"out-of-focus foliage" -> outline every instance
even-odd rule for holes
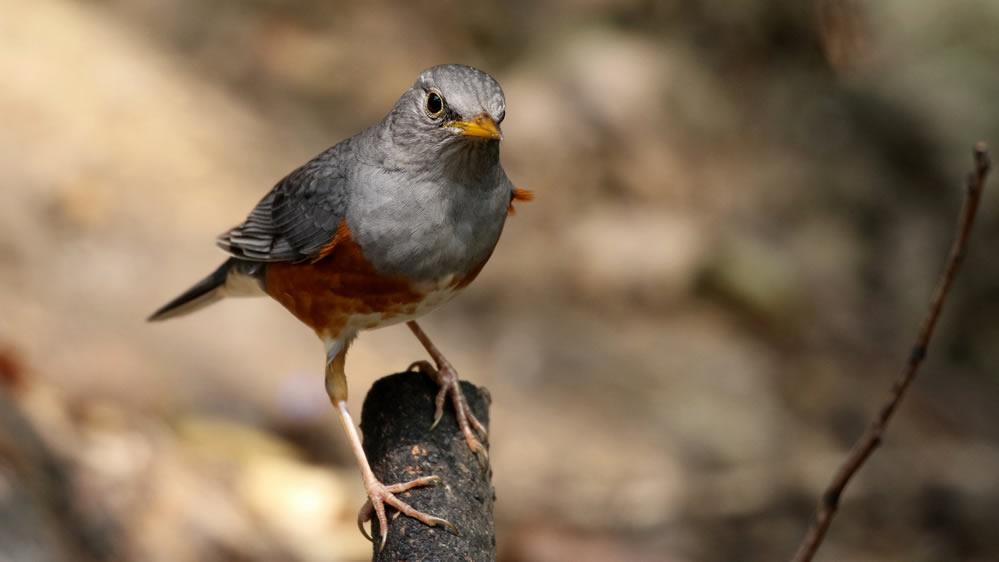
[[[142,318],[217,265],[214,235],[239,221],[278,178],[317,152],[379,119],[422,68],[441,62],[473,63],[498,77],[508,96],[503,159],[511,179],[538,197],[517,209],[489,266],[463,296],[424,323],[465,378],[491,389],[499,549],[502,560],[776,560],[791,555],[824,484],[881,399],[907,352],[948,245],[974,140],[999,141],[999,3],[989,0],[787,1],[391,2],[183,0],[0,0],[0,381],[0,560],[350,560],[366,558],[369,547],[353,526],[364,492],[321,385],[322,350],[309,331],[266,299],[226,302],[196,316],[152,327]],[[989,560],[999,551],[999,408],[999,270],[992,247],[999,230],[999,185],[988,188],[969,255],[922,375],[877,454],[848,491],[821,558],[827,560]],[[393,328],[362,335],[347,364],[355,412],[370,382],[423,356],[407,329]]]

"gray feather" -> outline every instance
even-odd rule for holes
[[[231,255],[249,260],[266,262],[281,261],[302,261],[314,256],[335,236],[338,226],[345,216],[347,207],[346,162],[351,161],[343,155],[350,152],[351,144],[349,139],[322,153],[281,180],[258,204],[243,223],[220,236],[217,244]]]
[[[502,89],[490,75],[465,65],[438,65],[423,72],[382,122],[328,149],[281,180],[250,213],[245,222],[220,236],[217,244],[232,256],[257,262],[304,261],[317,256],[334,237],[343,220],[375,269],[388,274],[401,275],[417,280],[432,280],[469,271],[488,258],[500,235],[513,188],[499,164],[499,142],[463,138],[445,125],[448,120],[472,120],[485,112],[498,124],[504,119],[506,108]],[[439,117],[428,115],[424,105],[430,91],[442,95],[446,109]]]
[[[344,221],[367,261],[378,273],[401,277],[430,287],[448,284],[481,266],[493,251],[503,227],[514,189],[499,163],[499,139],[488,135],[463,135],[469,124],[487,118],[498,128],[506,113],[505,98],[497,82],[485,72],[461,65],[439,65],[426,70],[402,96],[383,121],[321,153],[279,181],[240,224],[219,237],[218,245],[232,256],[211,274],[153,314],[149,320],[162,320],[193,312],[228,296],[264,295],[265,275],[269,262],[299,262],[316,257],[335,236]],[[429,110],[427,101],[436,95],[442,99],[441,110]]]

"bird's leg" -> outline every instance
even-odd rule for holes
[[[433,430],[441,420],[446,397],[450,394],[459,426],[469,447],[476,456],[484,471],[488,469],[489,463],[488,454],[483,444],[488,438],[487,430],[477,419],[469,406],[461,388],[459,379],[455,370],[447,360],[431,341],[416,321],[408,321],[407,325],[422,344],[436,364],[436,368],[426,361],[418,361],[409,366],[409,370],[418,370],[430,376],[441,387],[435,399],[436,407],[434,421],[430,429]]]
[[[457,533],[456,528],[449,521],[418,511],[395,496],[411,488],[439,482],[440,478],[436,476],[429,476],[398,484],[386,485],[380,482],[371,469],[365,454],[360,436],[347,408],[347,387],[344,369],[347,346],[343,345],[341,349],[327,361],[325,384],[328,395],[336,408],[360,468],[363,482],[369,499],[360,510],[358,516],[358,527],[366,537],[372,540],[364,528],[364,522],[371,520],[373,513],[378,519],[382,535],[380,549],[384,548],[387,539],[388,527],[385,505],[390,505],[403,514],[416,519],[430,526],[442,525],[452,532]]]

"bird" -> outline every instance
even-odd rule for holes
[[[515,202],[533,200],[533,192],[514,187],[500,163],[499,150],[506,107],[504,92],[492,75],[466,65],[444,64],[425,69],[380,122],[332,146],[279,180],[250,212],[245,221],[218,236],[217,245],[229,256],[216,270],[152,314],[149,321],[161,321],[195,312],[226,297],[270,296],[317,334],[326,351],[325,389],[338,414],[357,461],[368,498],[358,515],[358,527],[371,540],[363,525],[374,517],[380,522],[382,549],[388,536],[387,505],[426,524],[458,532],[451,522],[416,510],[396,496],[406,490],[440,481],[435,475],[387,485],[378,480],[367,461],[357,428],[347,408],[346,353],[359,332],[405,322],[435,363],[416,361],[409,368],[429,375],[439,386],[433,428],[441,420],[445,400],[450,397],[465,441],[484,468],[488,468],[487,431],[471,411],[459,385],[458,374],[415,320],[448,302],[475,279],[492,254]]]

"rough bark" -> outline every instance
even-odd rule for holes
[[[376,476],[387,485],[436,474],[442,480],[435,485],[412,489],[399,497],[416,509],[450,521],[459,529],[457,537],[441,527],[430,527],[409,517],[400,516],[393,520],[394,510],[389,508],[390,518],[388,538],[384,550],[380,552],[375,541],[373,561],[459,560],[479,562],[496,560],[493,513],[494,493],[491,483],[491,469],[484,473],[458,427],[450,400],[446,404],[443,418],[435,429],[431,431],[437,385],[422,373],[406,372],[385,377],[376,382],[366,396],[361,417],[364,448]],[[488,427],[488,391],[462,381],[463,391],[476,417]],[[381,531],[375,521],[372,536],[379,537]]]

